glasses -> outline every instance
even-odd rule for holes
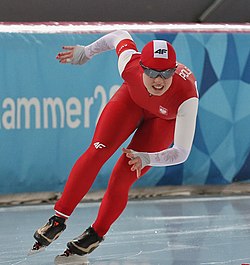
[[[141,61],[140,60],[140,64],[143,69],[145,74],[151,78],[155,78],[159,76],[163,78],[163,79],[167,79],[171,77],[175,72],[177,68],[177,66],[174,68],[169,69],[162,71],[158,71],[147,67],[143,65]]]

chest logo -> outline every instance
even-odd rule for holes
[[[168,109],[167,109],[164,107],[160,105],[159,108],[159,112],[163,115],[168,115]]]

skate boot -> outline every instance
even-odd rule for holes
[[[37,241],[33,246],[33,247],[30,252],[30,254],[33,254],[40,251],[46,247],[60,236],[62,232],[66,229],[65,219],[57,216],[52,216],[46,224],[35,232],[34,237]]]
[[[105,239],[102,237],[98,236],[98,235],[92,227],[89,227],[83,234],[69,242],[67,244],[68,249],[67,250],[72,253],[75,254],[82,256],[90,253],[99,246],[99,244]]]

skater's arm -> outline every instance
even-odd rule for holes
[[[176,165],[182,163],[186,161],[190,153],[193,141],[195,131],[196,123],[196,119],[198,107],[198,98],[192,98],[185,101],[179,108],[175,126],[174,142],[173,147],[167,149],[160,152],[153,153],[149,153],[150,161],[149,166],[167,166]]]
[[[112,32],[105,35],[94,42],[86,46],[79,45],[75,46],[65,46],[63,47],[64,51],[59,53],[56,58],[58,59],[60,63],[65,63],[78,64],[80,65],[85,63],[95,55],[110,50],[116,49],[117,45],[123,40],[132,40],[131,36],[127,31],[123,30],[118,30],[113,32]]]
[[[123,152],[131,159],[129,162],[132,171],[137,171],[137,176],[140,175],[141,169],[146,166],[167,166],[176,165],[185,162],[188,157],[190,153],[193,141],[195,131],[197,111],[198,109],[198,98],[191,98],[187,100],[179,107],[177,116],[176,121],[173,147],[155,153],[139,152],[129,149],[123,149]]]

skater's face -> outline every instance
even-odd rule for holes
[[[160,76],[160,75],[154,78],[149,77],[149,76],[144,73],[143,74],[143,82],[147,90],[151,95],[160,96],[162,95],[168,90],[172,83],[173,78],[172,76],[166,79]]]

